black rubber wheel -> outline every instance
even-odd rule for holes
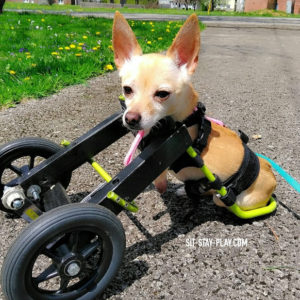
[[[62,149],[60,146],[55,143],[45,139],[34,137],[29,137],[15,140],[4,145],[0,147],[0,199],[3,194],[4,185],[13,186],[17,178],[27,173],[31,169],[40,163],[44,159],[48,158]],[[71,178],[71,174],[65,174],[64,178],[58,178],[57,181],[60,181],[65,188],[68,186]],[[13,212],[3,207],[3,206],[0,200],[0,209],[9,212]]]
[[[78,299],[85,300],[94,299],[97,295],[101,294],[117,273],[123,258],[125,246],[125,234],[121,223],[115,215],[107,209],[95,204],[83,203],[79,204],[69,204],[54,209],[46,213],[30,224],[13,243],[4,261],[1,279],[3,292],[8,300],[55,300]]]

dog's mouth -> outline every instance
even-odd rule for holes
[[[128,124],[125,122],[123,122],[123,125],[127,128],[132,131],[135,131],[144,130],[140,124],[132,125]]]

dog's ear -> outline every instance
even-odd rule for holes
[[[197,66],[198,62],[198,55],[200,48],[200,31],[198,21],[196,14],[192,14],[186,21],[177,34],[171,46],[167,52],[167,56],[171,57],[174,60],[178,67],[183,66],[181,65],[186,65],[189,74],[192,74],[195,70]]]
[[[124,62],[134,56],[138,55],[142,55],[142,51],[132,30],[123,15],[116,11],[113,24],[112,41],[113,41],[114,57],[117,68],[121,68]]]

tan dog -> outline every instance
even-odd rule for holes
[[[168,51],[166,55],[158,54],[149,54],[143,55],[135,36],[127,22],[120,13],[116,11],[113,27],[113,42],[115,61],[120,75],[127,108],[123,117],[124,126],[137,130],[143,129],[147,132],[162,118],[170,116],[177,121],[182,121],[192,113],[198,101],[198,96],[190,82],[190,75],[194,73],[197,66],[200,47],[200,33],[197,15],[191,15],[180,30]],[[219,176],[223,182],[238,170],[243,160],[244,150],[242,142],[238,135],[229,129],[212,123],[211,133],[206,147],[201,155],[205,163],[211,171]],[[241,209],[246,210],[262,207],[266,205],[276,186],[275,177],[268,162],[259,158],[260,168],[259,175],[250,187],[237,196],[236,203]],[[178,172],[175,176],[182,181],[199,179],[204,176],[200,169],[195,167],[186,167]],[[155,185],[161,193],[165,191],[167,186],[167,170],[155,180]],[[197,136],[198,125],[187,128],[193,141]],[[218,198],[214,197],[215,203],[220,206],[225,206]]]

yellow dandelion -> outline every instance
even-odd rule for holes
[[[25,76],[24,81],[26,81],[30,80],[30,77],[26,77]]]
[[[169,34],[170,31],[167,27],[166,32],[168,32]]]
[[[42,18],[41,21],[44,22],[45,22],[45,19]]]
[[[111,64],[107,64],[104,68],[106,70],[113,70],[114,69],[112,65]]]
[[[94,51],[98,49],[97,47],[94,47],[92,48]]]
[[[158,37],[158,40],[162,40],[163,38],[162,37]]]
[[[82,50],[82,47],[78,46],[77,49],[78,50]]]
[[[25,52],[25,55],[30,55],[30,52]]]
[[[113,51],[114,50],[112,45],[109,45],[108,48]]]
[[[34,63],[31,64],[32,67],[36,67],[38,65]]]
[[[30,59],[32,57],[29,55],[25,57],[27,58],[25,59]]]
[[[100,32],[96,32],[96,35],[100,35]]]
[[[52,52],[51,55],[58,55],[58,53],[56,52]]]
[[[79,43],[79,46],[83,46],[85,44],[83,43]]]
[[[76,48],[76,45],[72,44],[71,43],[69,47],[73,49]]]
[[[152,29],[151,32],[154,32],[155,30],[156,29]]]
[[[151,25],[154,23],[150,22],[148,23]]]
[[[63,47],[60,47],[57,49],[62,50],[63,50]]]
[[[145,25],[145,22],[142,22],[143,25]]]
[[[88,37],[84,35],[85,36],[82,36],[83,39],[87,39]]]
[[[66,50],[70,50],[70,47],[66,46],[65,49]]]
[[[9,72],[11,75],[15,75],[17,73],[15,71],[11,70],[9,70]]]
[[[79,57],[83,55],[81,53],[77,53],[76,52],[75,56]]]
[[[151,41],[147,41],[147,44],[150,45],[153,43]]]

